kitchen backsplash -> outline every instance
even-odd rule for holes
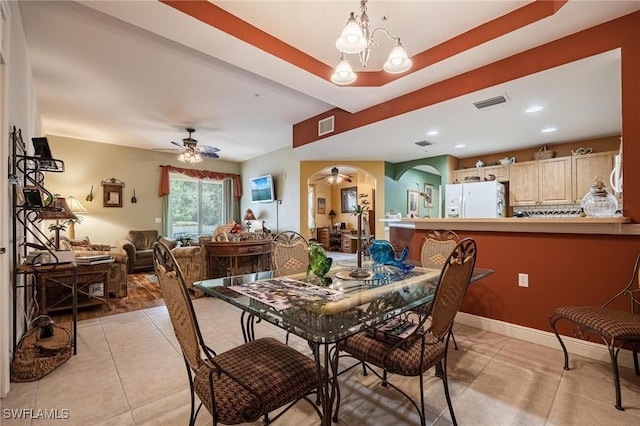
[[[544,206],[526,206],[512,207],[512,216],[519,216],[521,212],[524,216],[534,218],[552,218],[575,217],[579,217],[580,211],[581,209],[580,204],[568,204],[566,205]],[[619,204],[617,214],[621,214],[623,205]]]

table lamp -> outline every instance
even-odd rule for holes
[[[332,208],[328,214],[329,218],[330,216],[331,224],[331,228],[335,227],[334,226],[334,218],[336,215],[336,213]]]
[[[59,236],[60,230],[65,230],[66,228],[64,223],[60,224],[60,220],[78,220],[78,217],[72,212],[64,198],[60,197],[56,197],[52,203],[49,206],[42,210],[42,215],[43,219],[52,220],[56,220],[56,225],[49,225],[49,230],[55,230],[55,248],[59,250]]]
[[[78,216],[77,220],[69,220],[69,239],[75,239],[75,222],[81,222],[82,218],[79,214],[85,214],[89,212],[79,201],[79,200],[72,196],[67,197],[67,203],[71,212]]]
[[[244,216],[243,220],[247,221],[247,231],[250,232],[251,228],[251,221],[256,220],[256,218],[252,210],[251,209],[247,209]]]

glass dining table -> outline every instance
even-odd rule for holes
[[[279,277],[274,271],[261,272],[206,280],[195,282],[194,286],[209,295],[216,297],[241,309],[241,327],[245,341],[253,340],[255,336],[255,318],[269,322],[292,334],[307,340],[317,362],[321,387],[319,391],[323,417],[322,425],[330,425],[332,408],[337,395],[337,357],[331,357],[331,351],[337,342],[433,300],[441,270],[418,267],[406,271],[390,266],[367,266],[365,277],[351,277],[354,267],[337,265],[323,278],[303,273]],[[471,280],[475,281],[493,273],[491,269],[475,268]]]

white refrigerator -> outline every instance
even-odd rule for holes
[[[505,198],[505,189],[504,185],[496,181],[479,182],[456,184],[450,184],[446,185],[445,194],[445,218],[499,218],[504,217],[506,213]]]

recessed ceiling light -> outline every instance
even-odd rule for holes
[[[464,144],[458,144],[453,147],[457,149],[465,148],[467,146]]]
[[[543,133],[555,132],[557,129],[558,128],[551,127],[550,128],[546,128],[541,131]]]
[[[544,107],[540,106],[533,106],[531,107],[526,109],[526,112],[529,113],[538,112],[544,109]]]
[[[439,131],[435,130],[432,130],[426,133],[428,134],[426,135],[430,136],[434,136],[439,134]]]

